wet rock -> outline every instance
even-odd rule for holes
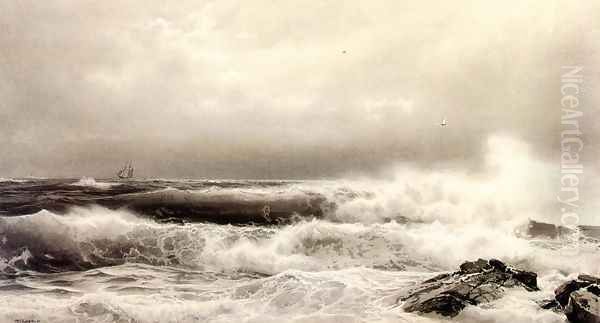
[[[576,227],[568,227],[530,220],[526,227],[519,231],[518,233],[523,234],[529,237],[543,237],[555,239],[576,235],[580,238],[585,238],[600,239],[600,226],[589,226],[581,225]]]
[[[592,323],[600,323],[600,298],[595,294],[590,291],[590,286],[585,289],[572,292],[569,298],[569,301],[564,311],[566,316],[571,322]]]
[[[559,305],[565,308],[568,303],[570,296],[570,294],[582,288],[589,286],[592,282],[588,282],[579,280],[573,280],[568,282],[567,282],[558,287],[555,291],[555,298]]]
[[[501,271],[506,271],[507,267],[505,264],[498,260],[494,259],[490,259],[488,264],[495,268]]]
[[[558,287],[555,291],[555,302],[553,307],[547,304],[541,308],[557,310],[562,310],[570,322],[585,323],[600,323],[600,278],[595,277],[588,275],[579,275],[578,279],[567,282]]]
[[[532,272],[524,271],[515,269],[511,269],[512,278],[522,284],[522,286],[526,288],[527,290],[531,291],[540,290],[537,286],[537,274]]]
[[[560,312],[560,304],[554,299],[548,299],[538,302],[538,305],[543,309],[554,310],[552,311]]]
[[[595,277],[590,275],[582,274],[578,276],[578,280],[580,281],[589,282],[595,284],[600,284],[600,278]]]
[[[476,261],[466,262],[460,265],[460,270],[452,273],[442,274],[425,281],[420,284],[415,288],[399,298],[403,308],[406,312],[435,313],[452,317],[457,315],[466,305],[476,305],[494,300],[503,296],[504,288],[511,287],[520,287],[530,291],[537,290],[537,277],[535,273],[518,270],[510,267],[498,260],[494,259],[488,260],[480,259]]]
[[[478,259],[477,261],[471,262],[466,262],[460,265],[460,272],[464,274],[469,274],[481,272],[485,270],[491,269],[492,267],[489,263],[489,262],[483,259]]]

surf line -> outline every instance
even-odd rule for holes
[[[561,80],[561,135],[560,139],[561,153],[560,157],[561,169],[561,175],[560,180],[561,188],[557,198],[560,204],[561,218],[561,223],[566,227],[573,230],[576,233],[573,241],[576,245],[579,239],[579,233],[578,226],[580,221],[579,210],[581,206],[580,201],[580,177],[584,175],[584,168],[580,158],[583,152],[584,142],[582,138],[583,134],[580,125],[580,120],[583,115],[580,98],[582,90],[583,78],[583,66],[577,65],[561,66],[562,71]]]

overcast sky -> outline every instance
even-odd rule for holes
[[[585,159],[597,161],[600,124],[598,78],[600,2],[596,1],[258,1],[65,1],[9,0],[0,2],[0,177],[28,176],[110,177],[127,160],[133,160],[141,177],[244,178],[316,178],[371,173],[401,160],[425,166],[446,159],[476,169],[487,137],[498,132],[528,142],[539,158],[550,160],[558,156],[560,129],[560,66],[576,64],[585,66],[584,122],[582,126],[587,143]],[[450,125],[443,129],[437,125],[446,116]]]

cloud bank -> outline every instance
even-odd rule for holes
[[[492,134],[508,135],[526,142],[540,159],[558,162],[560,127],[560,66],[580,64],[585,67],[584,117],[582,128],[586,142],[585,158],[590,164],[599,157],[598,71],[600,4],[593,2],[539,1],[506,1],[498,3],[465,0],[442,3],[435,1],[313,1],[309,2],[235,1],[70,1],[4,1],[0,5],[0,176],[112,176],[125,160],[134,160],[140,176],[155,177],[262,178],[317,178],[373,173],[395,162],[410,162],[427,168],[442,162],[476,170],[483,162],[486,140]],[[443,129],[437,125],[444,116],[451,125]]]

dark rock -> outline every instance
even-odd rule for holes
[[[546,223],[530,220],[529,224],[527,228],[527,234],[533,237],[542,237],[557,238],[560,234],[559,227],[553,224]]]
[[[442,314],[447,313],[458,313],[466,306],[464,301],[460,298],[450,294],[441,294],[426,300],[420,304],[420,311],[424,313],[429,313],[433,312]]]
[[[518,269],[513,269],[511,270],[513,278],[521,283],[526,289],[530,291],[535,291],[540,289],[537,286],[537,274],[532,272],[517,270]]]
[[[504,263],[496,259],[490,259],[489,262],[490,265],[495,268],[503,272],[506,271],[507,267]]]
[[[571,293],[585,287],[589,286],[592,283],[584,281],[573,280],[563,284],[556,289],[554,293],[555,293],[555,298],[563,308],[567,305]]]
[[[483,259],[479,259],[476,261],[471,262],[467,261],[460,265],[460,272],[464,274],[468,274],[482,272],[491,268],[489,262]]]
[[[600,226],[586,226],[582,225],[575,227],[568,227],[530,220],[525,229],[523,230],[518,230],[530,237],[546,237],[554,239],[577,234],[587,238],[600,239]]]
[[[562,309],[569,321],[579,323],[600,323],[600,278],[582,274],[575,280],[564,283],[555,290],[555,299],[557,304],[557,308]],[[547,304],[540,304],[541,307],[547,309],[554,309]]]
[[[564,310],[566,316],[571,322],[584,323],[600,323],[600,298],[589,291],[589,286],[588,288],[576,291],[571,294],[567,305]]]
[[[587,287],[587,290],[596,296],[600,296],[600,287],[597,286],[599,285],[592,285]]]
[[[578,276],[578,280],[586,282],[588,282],[596,284],[600,284],[600,278],[595,277],[590,275],[585,274],[581,274]]]
[[[510,268],[500,261],[494,259],[489,261],[482,259],[461,264],[459,271],[439,275],[423,282],[398,300],[403,302],[402,306],[405,311],[409,312],[430,313],[434,312],[446,316],[455,317],[466,305],[476,305],[494,300],[503,296],[505,287],[522,287],[528,290],[537,290],[537,274]]]
[[[560,306],[560,305],[555,299],[551,299],[549,300],[548,299],[538,302],[538,305],[543,309],[551,310],[559,312],[561,311]]]

